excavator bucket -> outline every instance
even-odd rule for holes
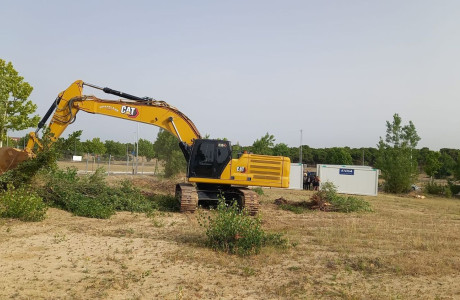
[[[0,174],[2,174],[7,171],[13,169],[20,163],[32,157],[32,156],[33,155],[26,151],[19,149],[11,147],[2,147],[4,148],[0,148]]]

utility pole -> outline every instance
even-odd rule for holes
[[[299,161],[302,165],[303,164],[302,155],[302,128],[300,131],[300,140],[299,155]]]
[[[135,172],[137,175],[138,171],[138,156],[139,148],[138,150],[139,142],[139,123],[137,123],[137,136],[136,153],[136,170]]]
[[[302,137],[303,133],[301,128],[300,133],[300,139],[299,156],[299,160],[301,168],[300,169],[301,174],[300,175],[300,180],[301,178],[300,186],[302,190],[303,188],[303,168],[302,151]]]
[[[129,143],[126,143],[127,150],[126,151],[126,173],[129,173],[129,149],[128,147]]]

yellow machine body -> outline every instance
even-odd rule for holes
[[[289,187],[290,161],[288,157],[247,154],[243,154],[240,158],[231,160],[225,168],[219,179],[208,178],[188,177],[189,182],[201,183],[224,184],[232,185],[249,186],[275,187],[284,188]]]

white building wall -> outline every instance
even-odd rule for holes
[[[363,166],[353,166],[349,165],[345,166],[335,165],[317,165],[317,175],[320,177],[321,183],[331,182],[336,186],[339,193],[363,195],[369,195],[376,196],[378,192],[378,180],[379,170]]]

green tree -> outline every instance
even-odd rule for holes
[[[70,134],[69,135],[67,139],[61,137],[56,141],[55,146],[57,150],[59,153],[63,153],[67,155],[71,155],[72,154],[76,155],[77,153],[81,154],[83,150],[82,144],[80,140],[82,132],[82,130],[78,130]]]
[[[267,155],[272,155],[273,153],[272,147],[274,146],[274,142],[275,140],[274,136],[269,134],[270,133],[266,133],[266,135],[255,141],[252,146],[252,152],[256,154]]]
[[[424,156],[424,170],[427,175],[431,177],[436,176],[441,167],[440,156],[440,152],[432,151],[430,151],[426,153],[422,153]]]
[[[275,145],[272,150],[272,155],[279,156],[284,156],[288,157],[290,154],[290,148],[286,145],[288,144],[283,143],[279,143]]]
[[[385,190],[394,193],[407,192],[414,181],[417,174],[417,162],[412,153],[420,138],[417,133],[413,123],[409,120],[409,125],[401,126],[402,120],[398,114],[393,114],[393,123],[386,122],[387,131],[385,141],[381,137],[378,145],[379,153],[377,161],[377,166],[381,169],[383,177],[385,180]]]
[[[107,153],[114,156],[126,156],[127,148],[126,144],[121,143],[116,141],[110,140],[106,140],[104,143],[104,145],[106,149],[106,153]]]
[[[153,145],[154,152],[157,159],[165,161],[165,177],[172,177],[177,174],[186,170],[186,161],[182,152],[179,147],[179,142],[177,138],[173,135],[167,131],[160,129],[156,140]]]
[[[11,62],[6,63],[6,61],[0,59],[0,147],[2,147],[6,137],[8,130],[21,130],[36,126],[39,121],[39,115],[29,116],[36,111],[37,106],[28,99],[33,89],[29,83],[25,82],[23,77],[15,70]]]
[[[353,163],[353,160],[350,154],[349,149],[346,148],[335,147],[327,149],[326,163],[330,164],[343,165],[349,165]]]
[[[446,177],[453,175],[456,167],[456,162],[449,153],[445,152],[442,151],[444,149],[441,149],[441,152],[439,159],[441,165],[439,170],[437,174],[437,176],[441,178]]]
[[[319,149],[313,149],[313,156],[315,163],[316,164],[325,163],[327,158],[327,149],[317,148]]]
[[[90,153],[102,155],[103,154],[107,151],[106,150],[104,143],[99,139],[101,138],[93,138],[92,140],[88,140],[84,142],[83,143],[83,148],[85,152]]]
[[[457,161],[454,173],[455,175],[455,177],[458,181],[460,178],[460,152],[457,157]]]
[[[144,156],[149,160],[153,159],[155,157],[154,146],[153,148],[153,143],[145,139],[139,139],[139,144],[138,146],[139,150],[139,154],[140,156]]]

